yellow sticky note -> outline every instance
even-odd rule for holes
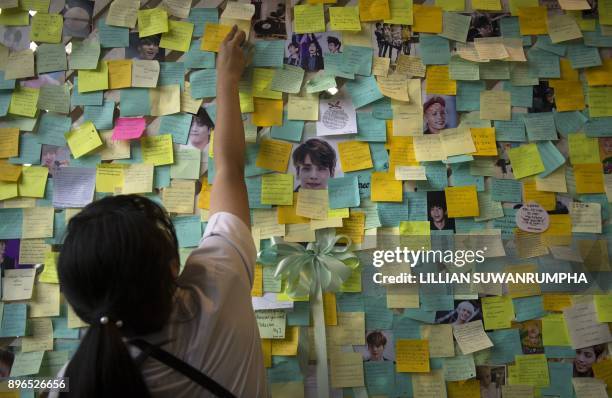
[[[338,325],[337,312],[337,306],[336,297],[335,293],[329,292],[324,292],[323,295],[323,301],[325,324],[327,326],[334,326]]]
[[[61,14],[50,14],[38,12],[32,17],[32,23],[30,37],[32,41],[46,43],[60,43],[62,38],[63,18]]]
[[[598,321],[603,323],[612,322],[612,295],[606,294],[595,294],[594,297],[594,302],[597,314]]]
[[[554,246],[569,245],[571,242],[572,227],[571,222],[571,218],[569,214],[549,214],[549,228],[542,233],[542,242],[547,246]]]
[[[396,339],[396,372],[424,372],[426,373],[430,371],[429,360],[429,345],[427,340],[405,339]]]
[[[207,51],[218,52],[221,43],[232,29],[232,26],[216,24],[212,23],[205,23],[204,34],[201,41],[201,50]]]
[[[328,193],[327,189],[309,189],[301,188],[298,193],[298,197],[296,209],[296,214],[300,216],[315,219],[327,219],[328,209],[329,211],[328,200]]]
[[[331,29],[337,31],[360,31],[361,27],[359,15],[359,8],[354,6],[347,6],[345,7],[330,7],[329,9],[330,21]]]
[[[122,164],[109,164],[106,163],[102,164],[98,164],[96,168],[96,192],[105,192],[114,193],[117,188],[122,188],[124,181],[124,168]]]
[[[184,52],[188,51],[189,49],[194,28],[194,24],[189,22],[185,22],[172,20],[168,20],[168,32],[162,34],[160,43],[160,47]]]
[[[354,211],[350,211],[350,217],[342,219],[342,227],[336,229],[337,234],[343,234],[348,236],[351,238],[352,242],[358,244],[363,242],[364,229],[365,225],[365,219],[366,215],[364,212]]]
[[[497,120],[511,120],[511,94],[509,91],[493,90],[485,90],[480,92],[480,119]]]
[[[81,93],[95,91],[106,90],[109,88],[108,69],[108,64],[105,62],[99,62],[97,69],[93,70],[79,70],[78,75],[78,92]]]
[[[278,91],[271,90],[271,84],[275,74],[275,69],[259,68],[254,68],[253,74],[252,87],[252,96],[255,97],[270,99],[282,99],[282,92]]]
[[[556,196],[554,192],[538,191],[537,188],[535,179],[531,179],[523,181],[523,199],[524,203],[534,202],[540,205],[546,210],[550,211],[555,209],[556,203]]]
[[[0,181],[14,182],[18,181],[21,175],[22,171],[22,165],[13,165],[5,161],[7,160],[0,160]]]
[[[22,116],[31,117],[29,118],[35,117],[37,110],[37,105],[39,94],[39,88],[19,87],[12,92],[11,100],[8,111],[11,114]]]
[[[272,339],[260,339],[262,345],[262,349],[264,360],[264,367],[269,368],[272,366],[271,345]]]
[[[547,315],[542,318],[542,328],[541,333],[543,345],[548,346],[571,346],[571,343],[569,339],[567,327],[563,314],[557,313],[553,313]],[[528,325],[532,327],[537,327],[537,323],[536,325]]]
[[[502,9],[501,4],[499,0],[472,0],[472,7],[474,10],[501,11]]]
[[[285,331],[285,339],[272,339],[271,351],[272,355],[293,356],[297,355],[298,346],[299,340],[299,326],[288,326]]]
[[[256,161],[256,166],[283,173],[287,171],[288,162],[291,155],[292,144],[281,140],[267,139],[261,141],[258,154]]]
[[[508,149],[508,156],[512,166],[515,179],[519,179],[543,172],[545,169],[536,144],[534,143],[530,143],[514,148]]]
[[[19,155],[19,128],[0,128],[0,158],[5,158],[14,157]]]
[[[252,122],[254,125],[263,127],[270,126],[279,126],[283,124],[283,100],[277,100],[261,98],[254,98],[253,101],[255,110],[252,117]]]
[[[203,176],[200,180],[201,186],[200,192],[198,198],[198,202],[197,206],[201,209],[210,209],[210,198],[212,186],[208,184],[208,180],[207,176]]]
[[[293,174],[274,173],[272,174],[267,174],[262,177],[261,196],[261,203],[264,204],[290,206],[293,204]]]
[[[348,172],[372,168],[373,166],[372,160],[368,143],[360,141],[346,141],[338,143],[339,156],[343,171]]]
[[[495,128],[491,127],[484,127],[482,128],[470,128],[470,130],[474,144],[476,148],[476,152],[471,155],[478,156],[497,156],[498,152],[497,151],[496,141]]]
[[[581,38],[583,37],[581,30],[573,16],[566,14],[554,14],[547,17],[547,29],[552,43],[558,43]]]
[[[427,94],[456,95],[456,81],[450,79],[449,70],[449,65],[430,65],[427,67],[426,78],[426,90]]]
[[[606,86],[604,87],[589,87],[588,92],[588,97],[589,113],[590,117],[605,117],[612,116],[612,86]]]
[[[72,154],[75,159],[84,155],[101,146],[102,146],[102,141],[94,125],[91,121],[85,121],[82,125],[75,129],[65,133],[65,137]]]
[[[173,155],[172,134],[161,134],[163,135],[141,137],[140,141],[143,159],[144,163],[148,163],[157,166],[171,164],[174,162]]]
[[[445,189],[446,200],[448,211],[448,217],[452,218],[455,217],[475,217],[479,216],[479,209],[477,193],[475,184],[469,186],[447,187]]]
[[[181,100],[180,86],[178,84],[174,84],[149,89],[150,108],[151,116],[161,116],[173,114],[180,112]]]
[[[518,384],[531,385],[537,387],[545,387],[550,384],[547,359],[545,354],[532,354],[528,355],[516,355],[515,358],[516,365],[518,372]]]
[[[31,166],[27,167],[24,167],[21,178],[18,185],[19,191],[19,195],[22,197],[26,197],[43,198],[48,177],[48,168],[43,166]]]
[[[545,35],[548,33],[547,26],[547,7],[524,7],[519,9],[519,22],[520,34],[524,36],[527,35]]]
[[[589,86],[608,86],[612,85],[612,59],[602,59],[602,66],[591,67],[584,69],[587,80]]]
[[[413,30],[414,32],[431,33],[442,33],[443,25],[443,15],[441,7],[421,5],[422,4],[413,4],[413,11],[414,19]]]
[[[304,33],[308,33],[325,32],[326,28],[324,14],[324,6],[321,4],[310,5],[309,3],[304,5],[297,5],[293,8],[294,12],[294,31],[299,34]]]
[[[568,135],[569,158],[572,164],[578,164],[597,163],[600,161],[599,156],[599,152],[598,139],[596,138],[586,136],[584,133],[573,133]]]
[[[483,312],[484,324],[485,330],[504,329],[510,328],[511,322],[515,317],[512,299],[510,296],[493,296],[491,297],[484,297],[481,299]]]
[[[586,164],[574,164],[573,167],[574,176],[576,184],[576,193],[580,194],[601,193],[605,193],[603,168],[600,163],[588,163]]]
[[[572,306],[572,297],[568,294],[543,294],[543,310],[548,311],[560,312],[564,309]]]
[[[54,213],[54,209],[51,207],[35,207],[33,208],[29,208],[23,209],[22,232],[22,239],[44,238],[53,237]]]
[[[170,187],[164,188],[162,195],[162,201],[167,211],[172,213],[187,214],[193,214],[194,210],[195,182],[194,180],[184,180],[172,179]]]
[[[555,98],[555,103],[558,111],[561,112],[579,110],[583,110],[585,107],[585,102],[582,82],[578,81],[567,81],[561,80],[555,82],[554,86]]]
[[[388,0],[359,0],[359,12],[361,21],[368,22],[373,21],[377,21],[391,18],[390,8]]]
[[[467,380],[455,381],[450,381],[447,383],[448,395],[449,398],[481,398],[481,393],[480,380],[474,379]],[[494,386],[494,384],[490,384],[490,386]]]
[[[403,202],[403,197],[402,182],[395,179],[394,173],[380,172],[373,172],[371,178],[371,201],[376,202],[380,201],[383,202]]]
[[[311,219],[302,216],[298,216],[296,212],[298,196],[297,192],[293,192],[293,200],[291,205],[278,206],[277,211],[277,220],[278,224],[302,224],[309,223]]]
[[[389,0],[389,5],[391,17],[387,19],[384,19],[384,23],[392,24],[407,25],[413,25],[413,0]]]
[[[131,87],[132,79],[131,80],[132,70],[132,60],[110,60],[105,62],[107,63],[108,71],[108,79],[109,89],[115,89]],[[80,80],[79,83],[80,86]]]
[[[168,15],[166,11],[160,8],[152,8],[154,9],[139,10],[137,15],[139,31],[139,37],[145,37],[161,33],[168,32],[169,27],[168,24]]]
[[[435,0],[435,5],[442,8],[445,11],[450,11],[448,12],[457,11],[464,11],[465,9],[465,0]]]
[[[254,269],[253,286],[251,292],[251,296],[255,297],[259,297],[263,296],[263,266],[257,262]]]
[[[536,7],[540,6],[538,0],[510,0],[509,5],[510,11],[512,16],[518,16],[519,14],[519,9],[521,8],[532,7]]]
[[[18,186],[17,182],[10,182],[0,181],[0,200],[4,200],[14,198],[18,196]]]

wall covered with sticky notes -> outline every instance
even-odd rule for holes
[[[58,251],[69,219],[89,203],[108,195],[141,194],[164,206],[174,223],[183,265],[207,226],[214,175],[213,131],[216,118],[216,58],[221,42],[233,24],[246,31],[252,58],[238,86],[246,143],[245,181],[252,218],[252,235],[258,249],[270,248],[272,238],[313,245],[322,231],[346,235],[359,264],[337,290],[323,293],[324,324],[316,324],[314,297],[290,297],[288,280],[274,277],[275,265],[257,263],[252,293],[271,397],[328,395],[316,385],[321,327],[325,330],[331,396],[444,397],[603,397],[612,392],[612,300],[609,292],[612,180],[612,2],[608,0],[350,0],[180,1],[136,0],[0,1],[0,261],[2,268],[1,351],[2,377],[52,377],[72,357],[87,326],[61,297],[57,274]],[[560,274],[584,275],[587,283],[495,280],[484,275]],[[376,264],[376,251],[401,246],[424,255],[411,263],[397,259]],[[383,276],[409,279],[409,274],[421,283],[378,283]],[[456,255],[469,249],[484,250],[481,260]],[[32,264],[44,264],[44,270],[35,274]]]

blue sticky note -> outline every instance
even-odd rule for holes
[[[422,61],[424,65],[445,65],[449,64],[451,55],[450,50],[449,40],[441,36],[430,34],[426,34],[422,33],[420,36],[420,48]]]
[[[199,216],[182,216],[180,217],[173,217],[172,222],[175,228],[179,247],[197,247],[202,236],[201,220]]]
[[[457,106],[457,111],[476,111],[480,109],[480,93],[485,90],[487,84],[483,81],[457,81],[457,94],[456,98]]]
[[[549,358],[573,358],[577,355],[574,348],[567,346],[545,346],[544,348],[546,356]]]
[[[370,194],[371,178],[372,170],[365,170],[360,172],[350,173],[358,176],[358,183],[360,198],[365,199],[370,198]]]
[[[356,109],[381,99],[383,96],[379,89],[374,76],[370,76],[364,77],[356,76],[355,80],[349,81],[346,82],[346,87],[350,95],[352,103]]]
[[[372,66],[373,50],[372,48],[359,46],[346,45],[343,52],[345,64],[350,67],[352,72],[357,75],[370,76]]]
[[[381,119],[375,118],[371,112],[357,112],[357,131],[358,129],[357,139],[361,141],[372,142],[386,142],[386,121]]]
[[[285,52],[285,40],[260,40],[255,42],[253,59],[252,61],[254,67],[266,67],[283,68],[283,60]]]
[[[581,43],[573,43],[568,43],[567,56],[573,69],[587,68],[601,65],[602,61],[597,47],[589,47]]]
[[[106,24],[105,19],[100,19],[98,23],[98,32],[101,48],[116,48],[129,47],[129,28],[124,27],[112,26]]]
[[[525,142],[526,140],[525,124],[523,120],[523,114],[515,113],[511,113],[511,120],[506,121],[496,120],[494,122],[495,129],[496,135],[496,140],[504,142]]]
[[[207,22],[215,24],[219,23],[218,11],[216,7],[214,8],[191,8],[187,21],[188,21],[194,24],[194,28],[193,35],[197,37],[203,36],[204,32],[204,27]]]
[[[559,56],[565,56],[567,49],[567,45],[564,43],[553,43],[549,35],[541,35],[537,37],[536,42],[533,47],[539,49],[555,54]]]
[[[162,166],[154,166],[154,177],[153,186],[158,189],[168,187],[170,186],[170,171],[171,165],[164,165]]]
[[[392,394],[395,389],[395,365],[393,361],[389,360],[385,361],[370,361],[364,362],[364,373],[365,383],[369,396],[382,395],[387,396]]]
[[[403,198],[405,203],[407,200],[408,204],[408,221],[427,221],[427,193],[423,191],[424,192],[404,192]]]
[[[581,131],[586,122],[587,122],[588,118],[578,111],[571,111],[569,112],[554,112],[554,116],[555,124],[557,130],[561,135],[566,136],[571,133]],[[608,131],[611,129],[605,129]]]
[[[3,77],[5,76],[5,72],[4,71],[0,71],[0,90],[13,90],[15,87],[16,80],[14,79],[9,79],[7,80]]]
[[[505,91],[509,91],[511,94],[511,106],[524,107],[532,107],[533,103],[533,90],[532,86],[517,86],[513,85],[510,81],[505,81],[503,85]]]
[[[336,293],[336,300],[339,312],[363,312],[365,311],[363,294],[359,293]]]
[[[419,321],[420,322],[432,324],[434,323],[436,311],[427,311],[420,308],[408,308],[404,310],[403,317]]]
[[[0,330],[0,337],[8,337],[23,336],[26,334],[27,314],[27,304],[19,303],[14,303],[10,304],[6,303],[4,305],[2,320]]]
[[[588,203],[599,203],[601,206],[601,214],[602,220],[606,220],[609,218],[609,214],[610,206],[606,194],[583,194],[578,196],[578,198],[581,202]]]
[[[71,124],[71,119],[70,117],[54,113],[46,112],[41,115],[37,131],[37,136],[39,144],[44,144],[60,146],[66,146],[66,141],[64,135],[66,133],[70,130]]]
[[[383,227],[398,227],[401,221],[408,221],[409,219],[408,203],[404,200],[403,202],[378,202],[377,205],[378,216]]]
[[[184,66],[189,69],[215,68],[215,52],[204,51],[200,49],[201,45],[201,40],[195,40],[191,42],[189,50],[184,57]]]
[[[459,163],[457,164],[451,164],[451,168],[452,172],[451,177],[451,186],[463,186],[476,185],[477,191],[484,191],[484,176],[475,176],[471,174],[470,169],[470,163]]]
[[[560,398],[572,398],[574,395],[574,391],[572,383],[572,379],[574,376],[573,364],[569,363],[555,362],[548,362],[549,380],[550,381],[548,386],[541,389],[542,396],[556,396]]]
[[[360,200],[358,186],[358,180],[357,176],[347,176],[334,178],[328,180],[328,185],[329,205],[330,209],[334,209],[352,207],[356,207],[360,205]]]
[[[549,175],[560,167],[564,164],[566,159],[560,151],[556,147],[551,141],[546,141],[542,142],[537,142],[537,148],[545,168],[545,171],[537,175],[542,178]]]
[[[245,176],[248,177],[265,174],[270,172],[270,170],[266,169],[256,166],[256,160],[258,155],[259,149],[259,144],[247,144],[246,148],[245,159]],[[209,161],[209,176],[210,174],[210,169],[211,164]]]
[[[68,322],[66,316],[61,316],[52,318],[53,330],[53,337],[57,339],[79,339],[79,328],[68,328]]]
[[[165,134],[169,133],[172,134],[172,139],[174,143],[186,145],[187,142],[193,117],[191,114],[183,113],[176,113],[178,114],[166,115],[161,117],[160,127],[159,128],[160,134]]]
[[[267,378],[269,383],[281,383],[293,381],[303,381],[303,376],[300,368],[300,364],[297,357],[282,356],[272,356],[272,367],[267,370]]]
[[[542,112],[540,113],[529,113],[523,114],[523,121],[524,121],[529,141],[558,140],[555,125],[553,112]]]
[[[502,61],[491,61],[484,63],[479,63],[479,71],[481,80],[506,80],[510,79],[510,66],[508,62]]]
[[[510,208],[503,208],[504,216],[500,218],[493,220],[494,228],[501,229],[502,240],[507,240],[514,239],[514,230],[516,227],[516,209]]]
[[[494,345],[490,349],[490,364],[501,365],[514,361],[514,356],[522,354],[522,348],[520,340],[519,329],[502,329],[487,333]]]
[[[185,67],[183,62],[160,62],[160,70],[158,82],[158,86],[174,85],[179,84],[182,90],[184,85],[185,71]]]
[[[474,221],[474,219],[470,218],[455,218],[455,227],[456,233],[466,233],[473,232],[486,229],[484,223]]]
[[[305,122],[302,120],[288,120],[288,114],[285,110],[283,113],[283,122],[281,126],[271,126],[271,134],[272,138],[275,138],[290,141],[297,142],[301,142]]]
[[[427,176],[427,181],[420,180],[416,182],[417,189],[420,191],[440,191],[448,186],[447,170],[447,166],[439,162],[428,162],[424,163],[426,178]]]
[[[539,78],[560,78],[561,76],[559,56],[549,52],[534,48],[527,51],[527,56],[529,67],[533,68]]]
[[[590,118],[589,116],[588,109],[582,112],[584,116],[587,117],[584,128],[586,135],[590,137],[607,137],[612,136],[612,131],[609,127],[612,123],[612,117],[604,117]],[[571,132],[579,131],[575,130]]]
[[[388,170],[389,166],[389,156],[384,143],[376,143],[370,142],[369,144],[373,166],[374,170],[379,171],[384,171]]]
[[[261,198],[262,180],[261,176],[254,176],[256,177],[245,178],[245,182],[246,184],[249,204],[249,208],[252,209],[258,208],[261,209],[268,209],[272,206],[268,204],[261,204]]]
[[[518,38],[523,38],[523,45],[527,46],[531,44],[531,36],[521,36],[520,31],[520,27],[518,17],[509,16],[505,16],[499,20],[500,24],[500,30],[503,37]]]
[[[505,179],[492,178],[491,193],[491,200],[499,202],[507,202],[520,203],[522,200],[522,185],[520,181]]]
[[[595,31],[586,31],[582,32],[583,36],[584,44],[590,47],[612,47],[612,36],[607,36],[602,35],[600,23],[596,22],[596,27]]]
[[[453,296],[445,294],[425,294],[419,291],[420,303],[422,309],[428,311],[450,311],[454,309],[454,305]]]
[[[9,158],[9,163],[14,164],[30,164],[39,165],[41,158],[41,151],[42,145],[38,141],[36,134],[29,133],[25,133],[20,135],[19,144],[19,156]]]
[[[385,120],[393,120],[393,110],[391,106],[391,99],[387,97],[384,97],[372,103],[372,114],[374,118]]]
[[[302,301],[295,301],[293,307],[293,311],[287,311],[286,319],[287,321],[287,326],[310,326],[310,303]]]
[[[0,117],[6,116],[7,115],[12,95],[12,91],[0,91]]]
[[[89,105],[84,107],[84,121],[91,121],[98,130],[109,130],[113,128],[113,119],[115,107],[115,101],[105,100],[102,106]]]
[[[47,238],[45,241],[46,244],[55,245],[62,244],[65,236],[66,224],[65,211],[62,210],[61,212],[57,212],[54,214],[53,227],[53,237]],[[53,185],[48,183],[47,185]]]
[[[421,339],[420,330],[421,322],[415,320],[409,317],[402,315],[395,315],[393,319],[393,332],[395,339]]]
[[[0,218],[2,219],[2,223],[0,223],[0,239],[17,239],[21,238],[22,232],[22,209],[18,208],[12,209],[11,207],[7,209],[0,209]]]
[[[383,330],[390,329],[393,323],[393,313],[387,306],[387,302],[386,295],[381,295],[377,296],[364,296],[366,330],[379,329]]]
[[[103,105],[103,91],[100,91],[81,93],[78,92],[78,77],[74,76],[73,80],[74,86],[72,90],[71,103],[72,106],[81,105]]]
[[[393,396],[404,397],[414,397],[413,391],[412,382],[412,374],[408,373],[395,373],[395,390]]]
[[[515,313],[515,317],[516,321],[521,322],[532,319],[540,318],[544,316],[546,313],[543,308],[542,296],[533,296],[531,297],[513,298],[513,304]]]
[[[205,108],[206,113],[208,114],[213,123],[216,123],[216,117],[217,109],[216,104],[207,104],[207,105]]]
[[[216,69],[205,69],[201,70],[193,71],[190,76],[191,93],[192,97],[197,99],[202,98],[211,98],[216,96],[216,82],[217,76]]]
[[[343,53],[328,53],[324,55],[324,59],[325,73],[338,77],[341,77],[347,79],[355,79],[355,74],[352,67],[345,62],[345,58]]]
[[[120,115],[123,117],[138,116],[149,115],[151,112],[150,107],[149,90],[146,88],[129,88],[127,89],[122,89],[120,95]]]

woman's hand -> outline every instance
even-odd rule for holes
[[[246,36],[244,32],[238,30],[237,26],[234,25],[232,29],[228,34],[221,44],[216,66],[219,82],[227,82],[238,83],[244,70],[246,62],[245,56],[242,47],[242,45],[245,40]]]

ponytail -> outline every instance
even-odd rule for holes
[[[94,322],[81,341],[79,347],[69,363],[64,376],[70,379],[69,392],[62,392],[59,397],[66,398],[100,398],[126,396],[149,398],[150,394],[140,371],[133,360],[118,328],[112,321],[104,325]]]

